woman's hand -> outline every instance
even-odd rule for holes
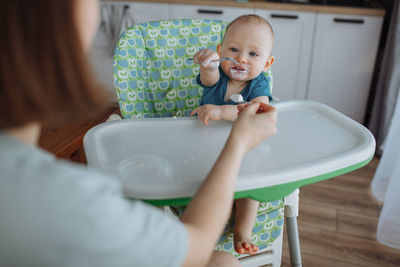
[[[238,105],[238,118],[233,125],[231,133],[231,138],[239,138],[238,143],[242,144],[247,152],[267,138],[275,134],[277,131],[276,127],[277,113],[276,109],[272,106],[265,103],[259,102],[252,102],[251,104]]]
[[[206,104],[197,108],[192,111],[191,116],[193,116],[197,114],[202,123],[207,126],[209,122],[209,120],[221,120],[222,118],[222,106],[219,106],[210,104]]]

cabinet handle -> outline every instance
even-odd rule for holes
[[[209,10],[203,9],[199,9],[198,8],[197,13],[202,14],[215,14],[222,15],[223,13],[223,11],[221,10]]]
[[[273,18],[291,19],[298,19],[298,15],[292,15],[276,14],[271,14],[270,17]]]
[[[358,24],[362,24],[364,23],[364,19],[348,19],[334,18],[333,21],[337,23],[347,23]]]

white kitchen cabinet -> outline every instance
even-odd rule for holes
[[[214,19],[226,21],[231,21],[237,17],[241,15],[254,13],[256,10],[249,8],[222,7],[214,6],[213,7],[209,6],[195,5],[173,4],[170,4],[170,8],[172,17],[177,19],[188,18]]]
[[[130,8],[129,11],[133,20],[134,24],[151,21],[158,20],[165,20],[173,18],[171,15],[170,4],[166,3],[154,3],[134,2],[129,2],[128,4]]]
[[[363,124],[370,87],[380,35],[383,17],[361,16],[354,16],[327,14],[317,14],[313,53],[307,98],[321,102],[329,105],[341,112],[358,121]]]
[[[308,81],[308,75],[310,67],[314,29],[315,25],[316,13],[308,12],[295,12],[276,10],[262,10],[260,9],[255,12],[269,21],[275,33],[275,42],[273,47],[272,54],[275,58],[275,62],[272,66],[273,76],[273,95],[281,100],[292,99],[296,98],[303,99],[306,97],[306,92]]]

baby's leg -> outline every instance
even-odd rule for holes
[[[251,199],[239,199],[235,201],[236,213],[234,231],[234,247],[236,251],[240,254],[254,254],[258,252],[258,247],[251,243],[252,230],[256,218],[259,205],[259,202]]]

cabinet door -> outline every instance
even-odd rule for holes
[[[237,17],[241,15],[254,13],[254,9],[248,8],[221,7],[216,6],[212,7],[208,6],[194,5],[170,4],[171,12],[171,16],[176,19],[189,18],[214,19],[218,19],[226,21],[231,21]]]
[[[157,3],[149,3],[135,2],[132,2],[128,3],[130,8],[129,11],[133,19],[134,23],[134,24],[151,21],[171,19],[170,7],[169,4]]]
[[[272,55],[275,56],[275,62],[272,66],[273,76],[273,95],[282,100],[298,98],[303,100],[306,96],[306,91],[308,80],[310,62],[312,50],[312,46],[316,14],[309,12],[296,12],[272,10],[262,10],[260,9],[255,12],[269,21],[275,33],[275,42],[272,51]]]
[[[370,88],[370,84],[374,67],[382,23],[382,17],[337,15],[331,14],[318,14],[315,38],[314,52],[313,56],[308,95],[309,99],[318,101],[329,105],[359,122],[363,123]]]

